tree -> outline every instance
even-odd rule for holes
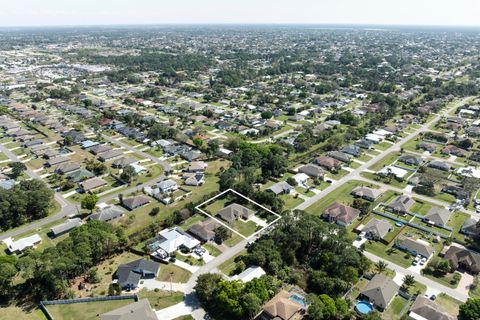
[[[297,181],[292,177],[288,177],[290,178],[287,178],[286,182],[290,185],[292,186],[296,186],[297,185]]]
[[[19,177],[27,168],[25,164],[21,162],[14,162],[9,165],[12,169],[11,174],[12,178],[15,179]]]
[[[92,213],[96,206],[96,202],[97,203],[99,199],[97,195],[93,194],[88,194],[82,199],[81,204],[81,208],[84,209],[90,210],[91,214]]]
[[[251,319],[260,311],[262,303],[262,300],[254,293],[247,293],[241,296],[240,304],[242,305],[244,312],[245,316],[249,319]]]
[[[215,229],[215,241],[218,243],[222,243],[230,237],[230,231],[226,228],[223,226],[221,226]]]
[[[403,286],[408,290],[411,286],[415,284],[415,280],[414,276],[410,275],[405,275],[403,279]]]
[[[375,267],[378,273],[381,273],[385,271],[387,267],[387,263],[385,261],[381,260],[379,260],[375,265]]]
[[[274,114],[270,111],[263,111],[261,114],[262,119],[271,119],[273,115]]]
[[[130,165],[126,165],[122,170],[120,177],[122,180],[128,183],[131,183],[133,176],[134,178],[137,174],[134,168]]]
[[[465,303],[460,306],[459,319],[460,320],[476,320],[480,319],[480,299],[476,298],[469,298]]]

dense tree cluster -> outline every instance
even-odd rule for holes
[[[89,221],[88,223],[71,231],[69,237],[59,242],[56,246],[45,249],[43,252],[38,250],[30,252],[18,259],[12,258],[1,258],[0,263],[0,292],[8,297],[16,293],[36,299],[56,299],[64,297],[68,292],[69,280],[83,274],[106,258],[123,249],[126,242],[126,238],[121,229],[116,229],[108,223],[96,221]],[[21,276],[26,281],[13,287],[11,280],[16,275]]]
[[[195,288],[199,300],[203,307],[216,319],[252,319],[260,310],[262,305],[276,294],[280,286],[280,282],[269,276],[264,276],[260,278],[254,279],[246,283],[239,281],[232,281],[224,280],[222,276],[217,274],[202,274],[198,279]]]
[[[22,181],[9,190],[4,189],[0,189],[0,230],[6,230],[18,226],[30,221],[42,218],[48,215],[49,209],[51,208],[54,194],[52,190],[43,182],[39,180],[25,180],[27,181]]]
[[[258,265],[264,268],[268,274],[277,276],[285,281],[298,284],[310,292],[317,294],[326,294],[332,297],[338,297],[345,293],[351,283],[355,283],[364,270],[368,270],[369,262],[352,244],[345,231],[322,221],[319,217],[303,213],[295,218],[286,216],[272,232],[255,242],[248,250],[248,254],[243,259],[246,265]]]

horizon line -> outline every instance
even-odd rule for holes
[[[333,26],[356,27],[413,27],[430,28],[434,27],[459,28],[480,28],[480,24],[476,25],[440,24],[395,24],[373,23],[324,23],[320,22],[316,23],[309,22],[303,23],[305,22],[172,22],[170,23],[131,23],[123,24],[119,23],[99,24],[52,24],[16,25],[0,25],[0,29],[16,28],[20,28],[24,29],[29,28],[71,28],[108,27],[156,27],[179,26]]]

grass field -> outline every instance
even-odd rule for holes
[[[1,319],[4,320],[45,320],[47,319],[43,313],[40,309],[36,308],[32,310],[26,310],[16,306],[9,306],[0,308]]]
[[[223,263],[219,266],[219,270],[223,273],[227,275],[230,275],[232,271],[234,271],[236,267],[236,264],[235,259],[240,256],[245,254],[246,252],[246,250],[242,250],[242,251],[233,257],[229,259]]]
[[[458,315],[459,310],[459,306],[463,303],[449,296],[444,293],[439,293],[441,294],[437,295],[436,303],[441,306],[448,312],[453,315]]]
[[[179,292],[159,291],[149,290],[143,289],[138,293],[139,299],[148,299],[150,304],[153,309],[157,310],[161,309],[177,304],[183,300],[183,293]]]
[[[369,186],[370,184],[364,182],[352,180],[340,186],[332,192],[320,200],[316,202],[305,210],[308,213],[317,215],[321,215],[325,209],[331,205],[334,201],[345,204],[349,204],[353,201],[353,197],[350,194],[353,189],[358,186],[364,185],[365,186]]]
[[[85,320],[95,319],[99,319],[99,315],[113,310],[134,302],[132,298],[132,300],[120,300],[108,301],[92,302],[71,304],[57,305],[51,305],[47,307],[48,310],[54,319]]]
[[[159,273],[157,277],[157,280],[162,281],[170,281],[178,283],[186,283],[192,274],[188,271],[173,264],[161,264]]]
[[[396,320],[401,318],[401,314],[403,310],[405,313],[408,309],[406,307],[410,302],[404,298],[398,295],[390,302],[390,303],[385,311],[382,315],[382,319],[391,320]]]

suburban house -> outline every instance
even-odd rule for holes
[[[423,161],[420,157],[413,156],[415,155],[403,154],[405,155],[401,155],[398,159],[398,161],[411,166],[417,166],[424,162]]]
[[[357,157],[361,156],[362,152],[361,148],[359,146],[355,145],[349,145],[341,149],[342,152],[353,156],[356,157]]]
[[[247,220],[254,214],[254,211],[243,206],[235,203],[233,203],[217,212],[217,216],[218,216],[225,221],[229,222],[227,223],[232,223],[236,220],[240,218]]]
[[[67,177],[70,180],[75,183],[78,183],[87,179],[89,179],[95,176],[94,174],[89,171],[85,169],[79,169],[68,174]]]
[[[470,250],[463,248],[458,247],[451,245],[444,254],[443,258],[449,261],[453,268],[458,269],[464,269],[474,274],[478,274],[480,271],[480,254]]]
[[[402,237],[395,242],[395,247],[396,247],[413,255],[420,255],[428,259],[433,254],[434,250],[432,246],[428,242],[417,240],[407,237]]]
[[[97,144],[99,145],[95,145],[89,148],[88,147],[88,151],[95,155],[98,155],[105,152],[109,151],[113,149],[110,145],[106,144]]]
[[[76,130],[70,130],[72,131],[65,132],[63,135],[64,139],[68,138],[69,139],[75,144],[79,144],[85,140],[87,140],[86,139],[85,135],[81,132]]]
[[[442,161],[436,160],[432,160],[428,165],[428,167],[444,171],[450,171],[451,167],[449,164]]]
[[[156,262],[143,259],[139,259],[126,264],[121,264],[118,268],[114,275],[114,278],[122,289],[123,290],[133,290],[137,288],[139,283],[141,279],[154,279],[159,271],[160,264]]]
[[[292,178],[296,181],[297,185],[303,186],[306,187],[306,184],[310,177],[306,174],[304,173],[296,173]]]
[[[372,148],[374,143],[368,140],[364,139],[360,139],[354,143],[354,145],[359,147],[363,149],[368,149]]]
[[[95,177],[84,181],[80,183],[80,186],[84,193],[85,192],[89,192],[94,190],[95,189],[99,188],[108,184],[104,179],[97,177]]]
[[[60,164],[55,170],[56,173],[63,174],[70,173],[74,171],[78,170],[81,168],[80,164],[79,164],[75,162],[67,162]]]
[[[191,162],[187,170],[189,171],[187,172],[200,172],[205,171],[208,166],[208,164],[202,161],[194,161],[196,162]]]
[[[156,314],[151,307],[148,299],[143,299],[121,307],[100,315],[100,320],[130,320],[134,319],[151,320],[159,320]]]
[[[7,245],[7,249],[9,253],[14,254],[22,253],[25,249],[32,247],[40,243],[42,239],[41,238],[38,234],[35,234],[30,236],[16,240],[15,241],[11,238],[7,238],[2,241]]]
[[[364,288],[361,292],[360,295],[365,298],[376,307],[381,310],[385,310],[391,301],[396,295],[400,287],[393,280],[386,276],[382,274],[376,274],[369,282]]]
[[[409,313],[410,318],[415,319],[421,320],[425,319],[444,320],[456,320],[456,317],[446,312],[443,307],[439,305],[433,301],[427,298],[422,296],[418,296],[413,304],[410,308]]]
[[[462,186],[458,185],[444,185],[442,188],[442,192],[443,192],[454,195],[457,199],[467,199],[469,198],[469,194]]]
[[[150,198],[144,195],[139,195],[124,199],[123,198],[122,205],[125,207],[130,210],[134,210],[135,209],[150,203]]]
[[[128,165],[131,165],[138,162],[139,160],[135,158],[131,157],[122,157],[117,159],[112,162],[112,167],[115,168],[122,168]]]
[[[433,143],[421,142],[423,143],[419,143],[416,147],[419,149],[420,149],[430,152],[428,153],[432,153],[435,152],[437,145]]]
[[[381,190],[377,189],[368,188],[368,187],[359,186],[359,187],[354,188],[351,193],[354,197],[361,198],[370,201],[376,201],[383,193]]]
[[[476,220],[470,217],[464,222],[461,228],[460,232],[469,236],[478,237],[480,234],[480,227],[478,224],[478,220]]]
[[[116,219],[124,215],[124,210],[117,206],[107,206],[88,216],[88,219],[93,220],[95,220],[107,222]]]
[[[160,193],[167,193],[172,192],[178,189],[178,185],[177,184],[174,180],[169,179],[161,181],[157,184],[158,190],[159,188]]]
[[[303,166],[298,169],[298,172],[306,174],[311,177],[314,178],[316,178],[323,179],[324,175],[324,171],[320,166],[313,164],[308,164]]]
[[[66,233],[73,229],[82,225],[83,224],[81,219],[79,218],[72,218],[62,223],[51,228],[51,236],[56,237]]]
[[[335,222],[337,224],[342,226],[346,226],[351,224],[355,219],[357,219],[360,213],[360,210],[335,202],[331,205],[324,211],[323,216],[325,218],[331,223]]]
[[[288,320],[292,319],[302,311],[304,307],[298,303],[293,300],[289,299],[289,295],[287,291],[282,290],[275,296],[263,306],[262,312],[259,318],[261,320]]]
[[[290,194],[294,189],[294,187],[289,184],[285,181],[281,181],[276,183],[267,189],[267,191],[272,192],[277,195],[282,194]]]
[[[445,226],[450,218],[451,214],[452,213],[448,210],[444,208],[438,207],[432,207],[424,217],[423,219],[426,223],[438,226]]]
[[[338,160],[328,156],[320,156],[315,159],[315,161],[318,165],[327,169],[331,171],[333,170],[337,170],[341,168],[342,162]]]
[[[403,179],[408,173],[408,171],[399,167],[391,165],[392,166],[386,166],[377,172],[378,175],[385,177],[387,177],[391,175],[395,176],[397,178]]]
[[[104,162],[115,159],[120,157],[124,154],[122,150],[120,149],[112,149],[114,150],[107,151],[100,154],[98,158],[100,161]]]
[[[387,221],[383,219],[372,218],[360,231],[365,232],[365,235],[367,239],[383,239],[392,229],[392,225]]]
[[[45,166],[50,167],[66,162],[70,161],[71,160],[67,157],[63,156],[59,156],[52,159],[49,159],[45,164]]]
[[[165,229],[159,232],[154,242],[148,245],[149,250],[156,251],[160,250],[164,252],[167,256],[183,247],[188,248],[186,249],[191,250],[200,245],[200,241],[192,237],[179,228],[177,227],[175,228]]]
[[[191,186],[199,186],[205,183],[205,174],[201,172],[197,172],[187,176],[184,175],[183,177],[185,178],[185,184]]]
[[[405,195],[401,195],[397,197],[396,197],[391,203],[386,206],[386,210],[387,210],[394,213],[402,215],[406,215],[415,202],[413,199]]]
[[[233,280],[239,280],[243,282],[244,283],[246,283],[254,279],[259,278],[266,274],[266,273],[261,267],[257,266],[251,266],[239,274],[232,277]]]
[[[191,226],[187,231],[187,232],[191,234],[201,241],[203,242],[207,242],[214,239],[215,235],[215,229],[219,228],[221,225],[220,223],[211,218],[199,222]]]
[[[441,153],[447,155],[453,155],[459,157],[463,157],[467,156],[468,152],[465,150],[458,147],[454,145],[447,145],[442,149]]]
[[[351,156],[343,152],[339,151],[331,151],[326,154],[330,157],[338,160],[345,163],[350,163],[351,161]]]

